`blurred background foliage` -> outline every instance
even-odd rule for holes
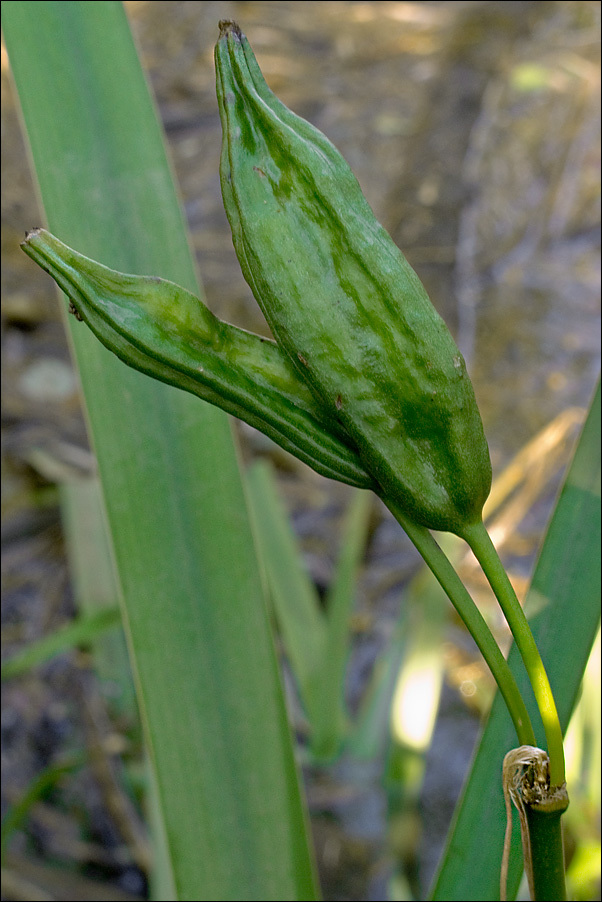
[[[239,271],[221,202],[218,173],[220,131],[211,54],[220,18],[235,18],[247,32],[270,85],[288,105],[323,129],[350,162],[372,206],[419,274],[467,358],[486,425],[497,481],[493,530],[519,590],[527,585],[536,551],[599,369],[600,6],[590,2],[141,2],[125,5],[164,125],[209,305],[219,316],[259,332],[267,329]],[[115,627],[114,575],[105,566],[102,525],[85,512],[96,510],[94,468],[56,297],[49,283],[17,248],[24,231],[40,222],[4,49],[2,57],[2,651],[6,665],[2,713],[3,811],[6,845],[3,899],[144,899],[150,858],[143,801],[146,777],[132,684],[121,634]],[[290,538],[317,604],[336,586],[351,517],[355,517],[353,572],[351,635],[339,648],[339,659],[347,659],[345,703],[339,711],[348,741],[346,754],[327,766],[307,741],[307,726],[288,663],[284,662],[291,712],[304,770],[324,894],[327,899],[418,898],[432,877],[476,736],[494,689],[471,642],[423,572],[410,544],[379,503],[353,509],[353,493],[312,473],[251,429],[237,425],[244,462],[270,461],[292,530]],[[575,899],[599,899],[600,648],[597,644],[567,744],[572,804],[567,815],[570,891]],[[502,643],[508,637],[470,558],[459,565]]]

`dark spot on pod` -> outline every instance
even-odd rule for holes
[[[265,177],[265,174],[264,170],[259,167],[255,166],[253,166],[253,170],[259,174],[260,176]]]
[[[308,366],[308,363],[305,357],[303,357],[299,352],[297,355],[299,360],[304,366]]]
[[[339,394],[336,399],[335,404],[337,411],[341,409],[343,404],[341,395]]]
[[[83,318],[77,309],[72,301],[70,300],[68,310],[69,314],[73,315],[79,322],[83,321]]]

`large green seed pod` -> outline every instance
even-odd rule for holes
[[[481,520],[483,504],[490,490],[491,468],[483,427],[465,363],[446,326],[433,307],[419,279],[372,212],[345,160],[323,134],[287,109],[268,89],[246,38],[235,23],[223,21],[216,49],[217,89],[223,132],[221,171],[222,192],[236,251],[244,274],[278,342],[332,419],[344,425],[385,499],[394,499],[415,522],[431,528],[463,534],[464,528]]]

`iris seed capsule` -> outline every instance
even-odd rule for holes
[[[481,419],[462,355],[411,267],[373,214],[348,164],[324,135],[284,106],[268,88],[246,38],[234,22],[223,22],[216,49],[217,89],[223,133],[221,176],[223,198],[241,268],[279,344],[333,422],[342,423],[359,452],[363,465],[375,480],[383,497],[393,499],[415,523],[461,535],[466,527],[479,522],[491,483],[491,465]]]

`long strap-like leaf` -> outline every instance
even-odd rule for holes
[[[599,384],[574,457],[548,529],[527,600],[527,608],[537,611],[530,622],[553,688],[562,727],[566,729],[577,698],[582,677],[599,624],[600,576],[600,388]],[[500,865],[506,820],[501,784],[502,762],[505,754],[515,743],[512,725],[502,700],[498,697],[495,701],[475,758],[431,898],[438,900],[464,899],[475,900],[498,898]],[[519,832],[515,830],[508,879],[508,898],[514,898],[523,871]],[[525,699],[529,698],[528,685],[522,673],[518,654],[513,647],[509,660]],[[544,743],[540,730],[539,743]]]
[[[91,332],[74,324],[71,333],[99,467],[124,600],[125,621],[179,899],[314,899],[315,891],[303,811],[279,679],[228,418],[199,401],[128,369],[100,345]],[[15,2],[4,3],[2,23],[48,225],[63,240],[116,269],[163,276],[198,292],[194,267],[157,120],[120,2]]]

